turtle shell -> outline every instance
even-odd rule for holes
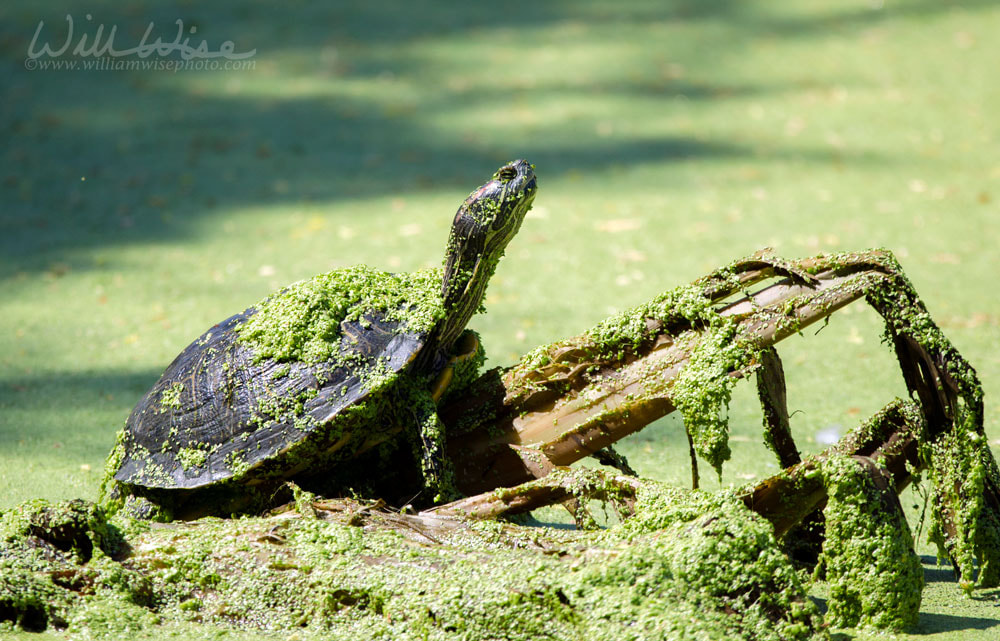
[[[414,304],[403,297],[389,298],[391,306],[381,309],[355,287],[342,288],[326,295],[353,295],[353,305],[339,305],[338,331],[329,332],[330,317],[320,324],[330,336],[306,336],[308,344],[326,343],[329,353],[323,359],[261,356],[267,347],[245,339],[260,310],[253,307],[212,327],[180,353],[132,412],[120,437],[121,461],[114,478],[125,483],[151,488],[193,489],[232,479],[250,482],[259,475],[286,476],[336,452],[341,456],[374,437],[373,430],[394,428],[392,424],[366,426],[366,432],[346,438],[333,419],[345,411],[387,391],[426,345],[434,324],[407,322]],[[268,312],[294,317],[302,309],[290,309],[285,299],[281,308]],[[428,285],[440,287],[439,274],[426,279]],[[389,416],[375,423],[392,423]],[[301,306],[303,297],[290,297]],[[379,278],[394,276],[378,271]]]

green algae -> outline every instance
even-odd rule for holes
[[[171,409],[177,409],[181,407],[180,396],[184,389],[184,385],[180,382],[175,382],[172,386],[162,392],[160,400],[160,404],[164,411]]]
[[[0,542],[12,543],[32,537],[43,537],[48,543],[67,555],[75,562],[85,562],[102,550],[109,552],[115,551],[121,543],[121,537],[117,529],[107,523],[106,512],[99,506],[78,499],[56,503],[36,498],[6,511],[0,515]]]
[[[727,414],[733,388],[738,381],[731,373],[755,361],[756,351],[736,340],[736,324],[723,322],[704,335],[693,350],[689,361],[677,376],[671,389],[670,398],[683,417],[685,426],[691,436],[695,451],[711,465],[721,477],[721,465],[730,458],[731,452],[728,443],[729,428]]]
[[[400,323],[407,331],[417,334],[427,333],[445,316],[440,292],[443,272],[439,269],[424,270],[408,274],[393,274],[361,265],[318,275],[291,285],[255,305],[256,312],[237,328],[241,341],[252,346],[257,359],[270,358],[279,362],[298,361],[313,363],[338,359],[341,355],[337,350],[342,334],[342,322],[356,322],[365,328],[375,314],[384,321]]]
[[[886,320],[885,341],[895,347],[911,394],[928,404],[923,411],[933,413],[935,422],[921,438],[921,458],[934,485],[930,537],[939,547],[939,555],[950,557],[967,590],[973,586],[992,587],[1000,585],[1000,516],[995,509],[983,509],[986,487],[1000,488],[1000,473],[985,436],[983,421],[983,391],[975,371],[962,357],[933,320],[895,258],[887,251],[875,252],[876,262],[890,276],[884,282],[866,289],[866,297]],[[914,355],[925,362],[915,365],[907,363]],[[926,375],[932,380],[919,382]],[[844,260],[854,257],[846,253]]]
[[[647,303],[636,306],[605,319],[586,332],[588,358],[598,361],[611,362],[622,361],[662,331],[687,329],[695,325],[717,323],[720,317],[713,312],[712,303],[701,286],[694,284],[677,287],[662,294]],[[568,343],[559,342],[538,347],[526,353],[513,368],[518,371],[536,370],[553,362],[553,354]]]
[[[408,409],[416,419],[417,437],[412,439],[415,460],[419,461],[425,487],[433,493],[432,503],[440,503],[458,498],[462,495],[456,489],[453,467],[444,452],[445,436],[445,426],[438,416],[436,403],[428,393],[425,385],[413,385],[409,386]]]
[[[52,503],[42,500],[32,500],[6,511],[0,519],[0,631],[6,628],[40,631],[48,627],[65,628],[79,621],[87,625],[96,610],[114,610],[119,602],[149,604],[149,593],[141,576],[111,560],[111,555],[121,554],[126,547],[122,532],[107,521],[105,512],[98,506],[79,500]]]
[[[758,348],[739,339],[735,319],[717,314],[705,282],[675,288],[646,303],[629,309],[601,322],[586,332],[583,340],[588,359],[595,364],[622,364],[661,334],[680,337],[686,330],[697,329],[700,335],[689,360],[673,380],[662,380],[657,374],[649,377],[646,394],[661,397],[665,392],[681,415],[696,452],[720,474],[722,464],[730,458],[728,412],[732,389],[738,380],[730,374],[752,364],[757,358]],[[540,369],[553,362],[553,356],[571,343],[559,342],[531,350],[514,367],[515,372],[522,373]],[[732,264],[714,274],[714,281],[734,284],[736,279]],[[580,396],[596,393],[600,390],[589,386],[580,392]],[[604,416],[595,416],[592,422],[599,422]]]
[[[49,618],[49,626],[104,639],[187,622],[230,629],[297,630],[301,636],[323,638],[478,639],[667,639],[740,638],[773,641],[823,638],[815,608],[808,600],[794,570],[783,557],[766,522],[751,514],[735,497],[672,490],[649,481],[638,491],[636,516],[606,531],[580,532],[519,526],[495,521],[477,523],[443,518],[435,523],[370,510],[361,505],[331,508],[328,502],[311,502],[306,493],[297,497],[302,507],[273,516],[231,520],[211,519],[138,531],[129,537],[131,552],[115,561],[105,556],[92,569],[87,562],[77,568],[103,578],[91,595],[55,583],[45,572],[31,574],[46,586],[45,600],[63,603],[62,618]],[[5,562],[15,567],[22,557],[4,553]],[[123,611],[119,620],[109,615],[117,608]],[[111,564],[122,570],[114,577]]]
[[[116,433],[115,444],[109,453],[104,465],[103,475],[98,491],[98,503],[110,514],[116,513],[124,507],[126,493],[121,491],[119,482],[114,478],[126,456],[125,441],[128,435],[124,427]]]
[[[655,333],[651,328],[651,321],[655,321],[658,326],[670,327],[682,322],[686,324],[705,323],[712,323],[718,317],[712,310],[711,300],[705,296],[704,289],[697,285],[685,285],[669,291],[644,304],[637,306],[606,319],[587,332],[587,336],[596,344],[599,353],[609,358],[622,358],[627,351],[637,349]]]
[[[1000,561],[1000,527],[996,515],[984,509],[984,490],[991,461],[985,457],[989,452],[984,436],[974,431],[960,429],[943,435],[936,442],[924,444],[921,455],[929,462],[929,475],[934,487],[934,495],[931,504],[931,526],[927,537],[938,546],[940,558],[949,557],[959,571],[963,588],[969,590],[977,584],[985,588],[998,585],[998,565]]]
[[[684,636],[714,638],[764,638],[772,635],[787,639],[824,638],[817,630],[820,620],[817,608],[805,595],[799,576],[777,544],[770,524],[752,512],[731,492],[708,493],[682,490],[644,481],[637,494],[636,515],[604,535],[629,542],[628,554],[613,568],[622,574],[608,576],[610,584],[629,585],[640,592],[665,582],[681,601],[692,603],[702,611],[701,620],[720,614],[719,610],[737,612],[742,620],[737,629],[728,617],[717,617],[716,624],[729,628],[723,636],[709,629]],[[650,535],[665,548],[654,554],[631,544]],[[636,567],[643,569],[644,576],[634,576]],[[774,631],[767,635],[755,636],[768,628]]]
[[[822,463],[822,472],[829,499],[824,511],[825,540],[817,572],[828,582],[830,594],[826,622],[835,627],[871,627],[890,630],[902,630],[917,624],[923,586],[923,569],[919,558],[914,551],[910,530],[893,491],[878,488],[870,475],[854,458],[834,455]]]
[[[292,423],[303,430],[315,427],[316,423],[305,411],[307,402],[318,395],[319,390],[315,388],[308,388],[293,395],[280,394],[265,386],[257,395],[257,401],[248,420],[248,424],[260,429],[273,424]],[[383,362],[378,359],[366,376],[367,389],[376,389],[381,384],[388,384],[392,380]]]
[[[35,632],[45,630],[50,624],[65,627],[68,615],[73,603],[72,596],[58,586],[30,570],[16,567],[5,561],[0,561],[0,621],[0,633],[9,630],[22,630]]]
[[[205,449],[191,448],[179,448],[175,454],[182,467],[186,470],[203,466],[208,457],[208,453]]]

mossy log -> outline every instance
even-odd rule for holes
[[[702,420],[713,421],[728,398],[728,385],[756,370],[769,441],[783,467],[796,464],[799,456],[789,431],[780,363],[772,345],[863,297],[886,321],[886,338],[893,345],[910,395],[917,403],[905,419],[903,406],[891,406],[867,427],[834,448],[831,453],[874,457],[888,467],[898,492],[917,472],[927,469],[934,484],[934,538],[968,582],[979,564],[978,584],[989,586],[1000,584],[1000,472],[984,438],[982,389],[975,372],[936,326],[893,256],[883,250],[784,261],[764,251],[608,321],[584,334],[537,349],[508,370],[491,370],[472,385],[468,393],[445,404],[440,413],[450,429],[448,445],[456,466],[458,486],[469,494],[519,485],[599,451],[685,403],[703,414],[684,412],[689,438]],[[826,495],[819,482],[815,495],[776,482],[781,487],[771,495],[790,509],[769,515],[782,533],[803,522],[816,524]],[[688,370],[709,372],[681,390]],[[766,514],[761,488],[752,504]],[[719,454],[720,446],[711,444],[698,454]],[[719,465],[728,453],[724,448],[712,465]],[[803,474],[818,462],[803,463]],[[716,437],[725,448],[725,432]],[[709,345],[707,359],[699,351]]]
[[[692,638],[823,639],[823,626],[785,552],[797,543],[811,553],[831,585],[830,613],[835,624],[900,628],[912,624],[918,612],[922,574],[895,494],[924,469],[933,483],[934,535],[970,589],[977,569],[979,585],[1000,583],[1000,475],[983,433],[982,392],[974,371],[936,327],[890,254],[877,251],[788,262],[764,253],[742,260],[574,337],[533,351],[507,371],[490,371],[440,405],[458,485],[468,497],[418,514],[397,513],[378,501],[322,500],[289,484],[296,503],[266,516],[166,524],[139,524],[122,515],[110,523],[98,505],[32,503],[4,513],[0,526],[0,625],[38,629],[48,626],[110,637],[160,624],[183,626],[190,623],[314,632],[325,638]],[[792,437],[775,343],[863,297],[883,316],[912,399],[894,402],[827,451],[802,461]],[[626,474],[565,468],[676,409],[682,412],[693,452],[717,467],[728,457],[727,427],[718,417],[734,382],[756,372],[769,445],[786,470],[748,489],[711,494],[673,489]],[[615,507],[622,521],[605,531],[561,531],[496,520],[546,505],[596,499]],[[627,470],[613,455],[603,460]],[[581,509],[577,521],[593,526]]]
[[[462,395],[448,400],[439,411],[449,428],[449,448],[457,465],[458,484],[468,493],[500,486],[511,486],[534,478],[538,462],[524,461],[525,450],[542,452],[546,465],[567,465],[597,452],[676,409],[674,385],[700,343],[713,330],[705,315],[692,317],[659,313],[653,304],[631,310],[612,322],[641,324],[641,330],[612,344],[593,330],[536,350],[509,369],[488,371]],[[761,367],[772,345],[864,297],[886,318],[888,335],[894,342],[908,389],[920,400],[932,436],[949,431],[960,413],[967,410],[972,429],[982,433],[982,392],[974,371],[937,329],[890,253],[879,251],[823,256],[791,262],[760,253],[696,281],[691,287],[720,318],[731,319],[736,326],[731,342],[743,348],[743,362],[725,374],[738,379]],[[773,281],[752,294],[748,288]],[[663,299],[675,303],[669,292]]]
[[[734,329],[728,342],[741,348],[744,363],[726,373],[735,380],[760,366],[755,354],[864,296],[892,276],[882,264],[891,259],[886,253],[874,252],[850,257],[821,257],[790,264],[762,253],[700,279],[680,295],[671,292],[653,303],[685,303],[683,296],[698,298],[706,308],[686,317],[662,304],[636,308],[596,329],[605,329],[617,322],[622,328],[612,340],[594,330],[534,351],[508,370],[488,372],[461,397],[450,401],[439,410],[449,429],[449,450],[455,456],[458,486],[468,493],[517,484],[536,477],[540,459],[525,461],[525,449],[542,453],[545,465],[568,465],[606,447],[676,409],[673,387],[703,340],[713,329],[710,316],[733,321]],[[747,290],[766,281],[773,281],[753,294]]]
[[[124,535],[94,507],[79,502],[55,505],[35,503],[7,512],[0,523],[0,624],[28,629],[58,628],[92,637],[123,638],[160,627],[169,634],[209,636],[220,627],[294,632],[301,638],[344,639],[641,639],[730,638],[789,641],[825,638],[821,619],[798,574],[777,545],[769,524],[749,511],[737,497],[697,493],[631,479],[634,516],[606,530],[567,530],[435,514],[392,513],[377,503],[299,496],[297,503],[259,517],[150,524]],[[552,474],[548,483],[561,476],[564,487],[582,489],[606,485],[602,474],[580,470]],[[93,543],[87,553],[61,545],[68,531]]]

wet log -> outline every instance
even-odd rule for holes
[[[647,317],[645,337],[640,344],[619,354],[606,354],[590,332],[544,347],[544,366],[532,368],[527,360],[503,372],[494,370],[485,374],[460,398],[447,402],[439,411],[449,429],[449,451],[455,463],[459,489],[470,495],[496,487],[510,487],[535,478],[548,467],[570,464],[604,448],[675,410],[671,388],[709,328],[685,322],[668,323]],[[859,299],[894,278],[887,253],[875,251],[855,255],[813,258],[787,264],[762,253],[694,282],[719,315],[736,323],[735,340],[753,351],[764,350]],[[761,365],[754,359],[744,367],[730,372],[730,376],[743,377]]]

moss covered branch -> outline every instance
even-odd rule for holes
[[[796,541],[809,548],[831,588],[828,623],[902,629],[916,621],[923,577],[896,495],[923,470],[934,484],[933,533],[968,587],[1000,583],[1000,475],[983,433],[982,391],[974,371],[938,329],[890,254],[876,251],[786,261],[762,252],[597,325],[587,333],[532,351],[511,369],[489,371],[439,405],[458,484],[467,497],[416,515],[389,510],[381,500],[322,499],[288,484],[294,503],[264,516],[150,526],[81,502],[25,504],[0,516],[0,627],[65,630],[112,638],[157,625],[182,627],[201,624],[288,630],[294,627],[323,638],[534,639],[690,638],[815,639],[827,634],[786,552]],[[882,315],[912,399],[896,400],[822,454],[799,460],[788,422],[777,342],[863,297]],[[693,451],[718,469],[728,456],[728,428],[723,418],[733,384],[755,372],[770,444],[786,470],[750,488],[712,494],[675,489],[628,475],[565,468],[676,409],[681,411]],[[594,499],[613,505],[622,519],[608,530],[558,530],[499,520],[555,503],[582,505]],[[336,472],[369,479],[370,457],[379,455],[389,483],[405,479],[406,464],[393,468],[393,452],[374,446]],[[411,470],[414,481],[397,492],[420,487],[419,470]]]

